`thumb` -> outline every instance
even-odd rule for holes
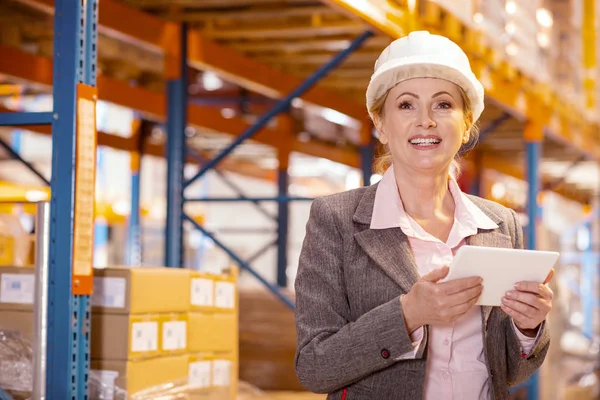
[[[555,269],[553,267],[552,269],[545,280],[543,284],[546,284],[550,283],[555,273]]]
[[[430,282],[434,282],[434,283],[446,277],[449,271],[449,267],[447,266],[443,266],[432,271],[422,277],[422,279]]]

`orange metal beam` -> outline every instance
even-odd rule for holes
[[[189,32],[188,46],[189,62],[191,66],[203,70],[208,69],[216,71],[226,79],[248,89],[270,97],[278,98],[288,94],[302,82],[302,80],[247,57],[233,50],[216,43],[197,31]],[[345,98],[340,94],[316,86],[302,97],[306,101],[324,107],[333,109],[362,121],[368,113],[363,105]]]
[[[190,32],[189,45],[189,56],[191,65],[201,69],[210,69],[218,71],[227,79],[246,88],[271,97],[280,97],[288,93],[301,83],[300,79],[279,71],[269,66],[246,57],[203,36],[199,31]],[[99,30],[102,34],[157,51],[164,51],[169,59],[176,53],[173,45],[177,44],[178,25],[129,7],[112,0],[103,0],[100,4],[99,23]],[[317,105],[333,109],[362,121],[367,115],[363,105],[347,99],[341,94],[317,87],[303,95],[304,100]],[[51,0],[15,0],[48,12],[53,12]]]
[[[99,75],[97,81],[99,99],[139,111],[147,118],[157,121],[163,121],[166,117],[166,96],[160,93],[153,92],[140,87],[135,87],[121,81]],[[43,85],[49,89],[52,82],[52,61],[48,58],[30,54],[4,46],[0,46],[0,51],[11,56],[0,58],[0,74],[10,75],[20,80]],[[231,135],[238,135],[251,126],[240,118],[225,119],[218,110],[212,107],[207,107],[188,105],[189,124]],[[329,145],[318,143],[302,143],[295,139],[292,148],[317,157],[326,157],[334,161],[348,165],[359,166],[353,162],[357,156],[350,150],[343,150]],[[282,132],[281,128],[264,128],[253,138],[259,142],[276,148],[280,147],[282,134],[294,136],[294,132]],[[134,144],[130,151],[136,150]],[[15,68],[21,64],[24,68]]]

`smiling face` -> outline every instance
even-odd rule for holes
[[[381,110],[380,115],[374,119],[379,135],[380,141],[389,148],[395,167],[401,169],[426,171],[437,174],[447,173],[453,160],[462,145],[468,142],[470,136],[469,131],[472,124],[470,113],[464,111],[467,98],[458,86],[446,80],[433,78],[416,78],[401,82],[389,91]]]

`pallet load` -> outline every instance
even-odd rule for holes
[[[191,400],[234,400],[237,394],[238,368],[238,316],[237,269],[232,269],[220,274],[203,274],[185,269],[154,267],[111,267],[95,270],[91,318],[90,349],[90,399],[122,399],[185,398]],[[33,339],[34,269],[22,267],[0,267],[0,334],[16,333],[30,345]],[[0,358],[0,371],[14,370],[15,361],[11,357],[11,365],[3,366]],[[31,376],[31,354],[27,354],[24,366]],[[31,386],[31,381],[20,386]]]

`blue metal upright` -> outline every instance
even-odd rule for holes
[[[278,202],[278,225],[277,248],[277,285],[280,287],[286,287],[288,282],[287,277],[287,272],[288,256],[287,252],[288,248],[289,203],[290,202]],[[288,185],[289,177],[287,165],[281,166],[278,172],[278,193],[280,197],[288,196]]]
[[[371,183],[373,161],[374,157],[375,149],[375,139],[371,136],[369,143],[361,146],[360,149],[361,167],[363,179],[363,186],[369,186]]]
[[[141,203],[140,199],[141,191],[141,164],[143,153],[143,146],[145,138],[144,122],[137,120],[134,123],[134,130],[132,133],[137,137],[137,151],[132,152],[130,156],[131,160],[130,164],[131,168],[131,209],[128,224],[127,259],[127,265],[134,266],[140,266],[142,262],[141,227]]]
[[[76,136],[77,129],[78,84],[82,83],[93,87],[96,83],[96,45],[98,0],[81,1],[55,0],[53,80],[54,104],[52,128],[52,162],[49,270],[48,307],[48,342],[46,391],[48,400],[79,400],[88,398],[90,311],[90,295],[73,295],[75,190]]]
[[[167,163],[168,167],[167,176],[167,209],[166,234],[165,265],[169,267],[183,267],[183,209],[184,199],[183,194],[184,168],[186,153],[186,142],[185,131],[187,119],[187,99],[188,95],[187,84],[187,25],[182,23],[181,30],[180,69],[178,79],[172,79],[168,81],[167,92]]]
[[[538,196],[540,188],[539,166],[541,154],[542,144],[542,140],[526,140],[526,173],[528,185],[527,206],[527,212],[529,223],[526,232],[527,238],[526,243],[527,249],[535,250],[537,241],[536,228],[537,222],[540,216],[540,209],[538,205]],[[526,384],[527,386],[527,400],[539,400],[539,372],[536,371],[529,379]]]

